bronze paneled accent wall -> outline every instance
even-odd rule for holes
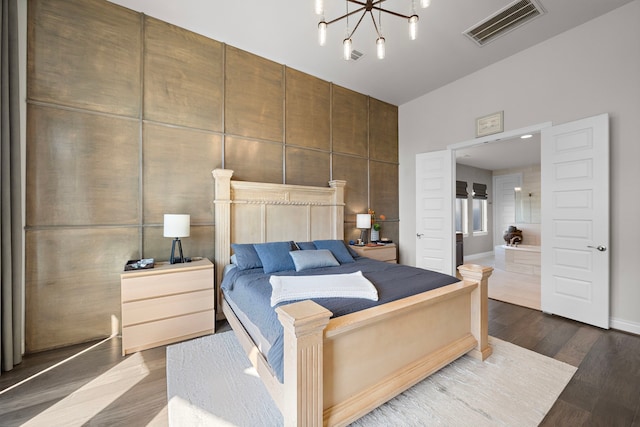
[[[120,274],[127,259],[150,257],[165,261],[169,256],[170,240],[162,236],[163,213],[186,213],[191,215],[191,236],[182,240],[185,255],[213,258],[214,221],[212,169],[222,167],[235,170],[234,179],[320,186],[332,179],[345,179],[345,238],[358,238],[354,215],[371,209],[386,216],[381,234],[398,241],[398,111],[397,107],[145,15],[102,0],[28,0],[28,115],[26,183],[26,345],[29,352],[92,340],[118,332],[120,315]]]

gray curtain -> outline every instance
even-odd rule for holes
[[[10,370],[21,361],[22,319],[22,235],[21,178],[20,121],[18,47],[18,25],[17,0],[2,0],[0,25],[1,35],[0,56],[1,63],[0,112],[1,118],[0,127],[1,131],[0,150],[0,212],[1,216],[0,231],[0,337],[0,372]]]

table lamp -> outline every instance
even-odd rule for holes
[[[367,230],[371,228],[371,215],[367,213],[368,214],[357,214],[356,223],[356,227],[361,230],[361,237],[362,243],[367,243],[367,239],[366,236]]]
[[[169,259],[170,264],[181,263],[187,262],[183,254],[180,238],[183,237],[189,237],[190,233],[190,215],[186,214],[164,214],[164,237],[170,237],[175,239],[172,241],[171,255]],[[179,257],[175,257],[175,251],[177,245],[179,252]]]

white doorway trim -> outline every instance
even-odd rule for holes
[[[533,133],[540,132],[544,129],[552,126],[552,122],[545,122],[526,127],[500,133],[457,143],[447,145],[447,149],[453,150],[467,148],[482,144],[503,140],[529,133]]]

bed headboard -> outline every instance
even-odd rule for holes
[[[237,181],[231,180],[234,171],[225,169],[215,169],[212,173],[214,178],[215,246],[216,287],[218,290],[224,268],[230,261],[230,243],[255,243],[292,240],[297,241],[308,241],[322,239],[344,239],[344,189],[346,181],[337,180],[329,181],[329,187],[320,187]]]

